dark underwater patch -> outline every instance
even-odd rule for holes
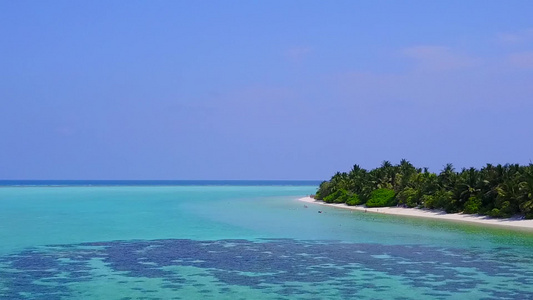
[[[200,294],[231,292],[230,286],[242,286],[277,295],[282,299],[307,296],[318,296],[316,290],[309,290],[304,287],[323,285],[328,287],[328,297],[359,298],[364,291],[392,294],[391,287],[382,282],[392,279],[402,285],[418,289],[426,296],[437,298],[445,298],[477,289],[489,298],[497,298],[505,295],[505,299],[533,299],[531,292],[531,271],[523,266],[533,264],[531,257],[522,258],[517,262],[515,257],[508,254],[509,249],[505,248],[490,254],[477,250],[448,249],[411,245],[358,244],[326,241],[302,241],[287,239],[276,239],[259,241],[235,240],[201,241],[172,239],[168,240],[99,242],[74,245],[57,245],[26,250],[15,254],[0,257],[0,283],[4,286],[0,291],[0,298],[11,299],[58,299],[73,295],[69,285],[93,280],[95,267],[90,263],[98,260],[117,274],[134,280],[121,280],[116,283],[121,285],[138,284],[135,279],[154,278],[163,280],[160,288],[178,292],[185,286],[197,288]],[[171,267],[194,267],[204,271],[187,275],[179,273]],[[130,289],[144,292],[145,296],[158,292],[153,289],[143,289],[136,285]],[[508,282],[489,283],[485,278],[506,278]],[[199,282],[195,278],[212,278],[213,283]],[[408,299],[409,295],[396,295],[398,299]],[[499,256],[498,251],[502,251],[504,255]]]

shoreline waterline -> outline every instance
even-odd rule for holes
[[[458,213],[451,214],[438,210],[428,210],[413,208],[391,207],[379,207],[369,208],[361,205],[357,206],[349,206],[344,203],[338,204],[326,203],[307,196],[298,199],[299,201],[326,206],[359,211],[363,212],[384,214],[409,217],[424,218],[470,223],[487,225],[501,227],[533,231],[533,220],[507,219],[498,219],[485,216],[464,214]]]

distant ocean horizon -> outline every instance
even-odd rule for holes
[[[0,186],[317,186],[322,182],[319,180],[0,180]]]

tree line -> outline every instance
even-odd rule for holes
[[[481,169],[471,168],[464,168],[457,173],[452,164],[447,164],[439,174],[429,172],[427,168],[417,168],[404,159],[398,165],[394,165],[385,160],[380,167],[368,171],[356,164],[349,172],[338,172],[328,181],[322,181],[314,198],[329,203],[345,203],[349,205],[364,205],[368,207],[401,206],[435,209],[442,209],[449,213],[464,212],[462,213],[486,215],[493,217],[510,217],[514,215],[521,215],[529,219],[533,219],[533,164],[525,165],[514,164],[496,165],[488,164]]]

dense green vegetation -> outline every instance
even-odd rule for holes
[[[447,164],[439,174],[429,172],[427,168],[416,168],[409,161],[403,160],[397,165],[393,165],[386,160],[380,167],[368,171],[356,165],[348,172],[338,172],[329,180],[321,183],[314,198],[330,203],[345,203],[349,205],[356,205],[365,204],[369,207],[393,206],[398,205],[410,207],[423,207],[431,209],[442,209],[450,213],[461,212],[471,214],[479,214],[494,217],[509,217],[515,215],[522,215],[529,219],[533,218],[533,164],[522,166],[517,164],[495,165],[488,164],[481,169],[469,168],[456,172],[452,164]]]

